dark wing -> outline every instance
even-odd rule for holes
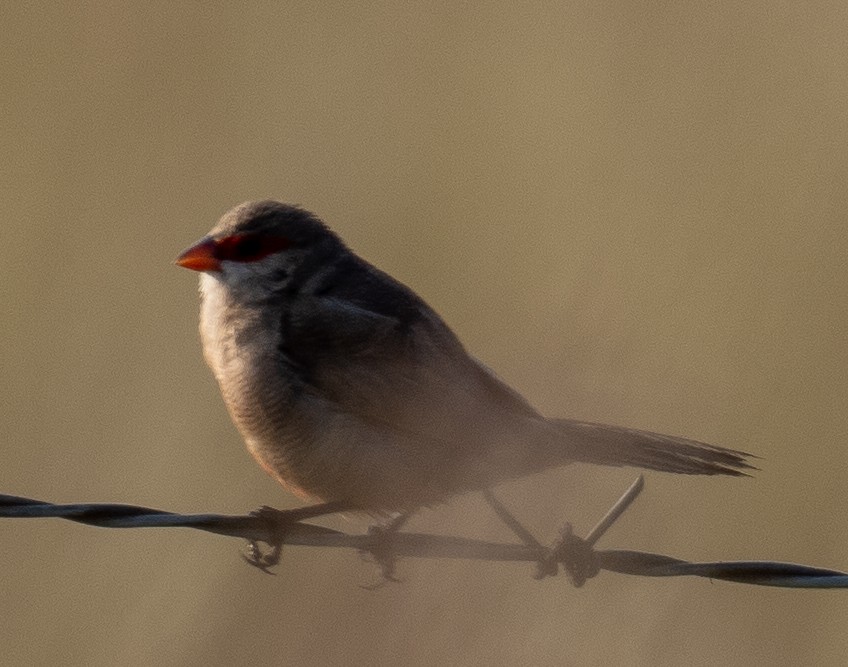
[[[466,353],[460,342],[439,317],[411,290],[359,259],[351,258],[327,274],[313,296],[302,295],[288,311],[283,328],[283,351],[300,370],[304,383],[340,409],[366,423],[379,423],[402,434],[413,436],[417,446],[429,448],[458,463],[509,458],[523,439],[532,438],[549,428],[544,419],[522,398]],[[503,466],[515,474],[514,461],[503,461]]]
[[[446,491],[462,491],[489,486],[503,480],[575,460],[608,465],[630,465],[681,473],[704,474],[744,474],[746,454],[680,438],[613,426],[568,420],[547,420],[536,412],[525,400],[469,355],[440,318],[409,289],[365,264],[329,276],[334,279],[311,297],[300,299],[285,324],[287,353],[301,370],[305,388],[364,426],[380,425],[378,432],[396,434],[388,439],[396,458],[403,458],[408,469],[431,480]]]

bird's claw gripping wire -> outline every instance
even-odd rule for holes
[[[266,506],[257,509],[248,514],[264,524],[264,531],[266,538],[261,541],[269,546],[265,550],[260,544],[260,540],[251,539],[247,543],[247,553],[240,554],[245,562],[267,574],[274,575],[271,568],[279,564],[282,551],[282,547],[285,537],[285,512]]]
[[[260,523],[260,530],[266,536],[261,539],[248,539],[247,554],[241,554],[243,559],[249,564],[268,574],[275,574],[269,570],[279,563],[286,536],[292,526],[306,519],[344,511],[352,508],[349,504],[341,502],[329,502],[305,507],[285,510],[279,510],[265,505],[249,514]],[[268,545],[267,550],[260,547],[260,541]]]
[[[380,580],[372,584],[361,587],[367,590],[377,590],[389,582],[394,583],[401,583],[400,579],[395,576],[397,559],[393,543],[394,537],[408,520],[412,513],[407,512],[398,514],[384,524],[374,524],[368,528],[368,533],[371,538],[371,542],[368,548],[362,551],[363,555],[370,556],[381,569]]]

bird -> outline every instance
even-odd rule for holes
[[[570,463],[627,466],[684,474],[741,476],[751,469],[750,454],[681,437],[575,419],[546,417],[468,352],[446,322],[413,290],[355,254],[318,216],[299,206],[267,200],[243,203],[227,211],[208,234],[178,256],[176,265],[200,272],[200,334],[204,356],[216,379],[227,408],[252,457],[285,488],[322,511],[349,509],[382,516],[437,505],[463,493],[489,490],[504,482]]]

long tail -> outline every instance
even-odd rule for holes
[[[568,444],[568,452],[578,461],[611,466],[631,466],[683,474],[747,476],[746,470],[757,470],[746,459],[754,457],[747,453],[719,447],[688,439],[611,425],[565,419],[555,419],[550,422],[561,430]]]

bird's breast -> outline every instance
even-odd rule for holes
[[[302,391],[300,379],[280,350],[282,342],[278,317],[276,323],[261,310],[231,303],[221,290],[212,285],[203,290],[200,329],[205,358],[218,382],[225,403],[249,450],[265,469],[281,478],[288,476],[293,461],[310,440],[310,434],[305,431],[304,420],[297,417],[298,394]]]

